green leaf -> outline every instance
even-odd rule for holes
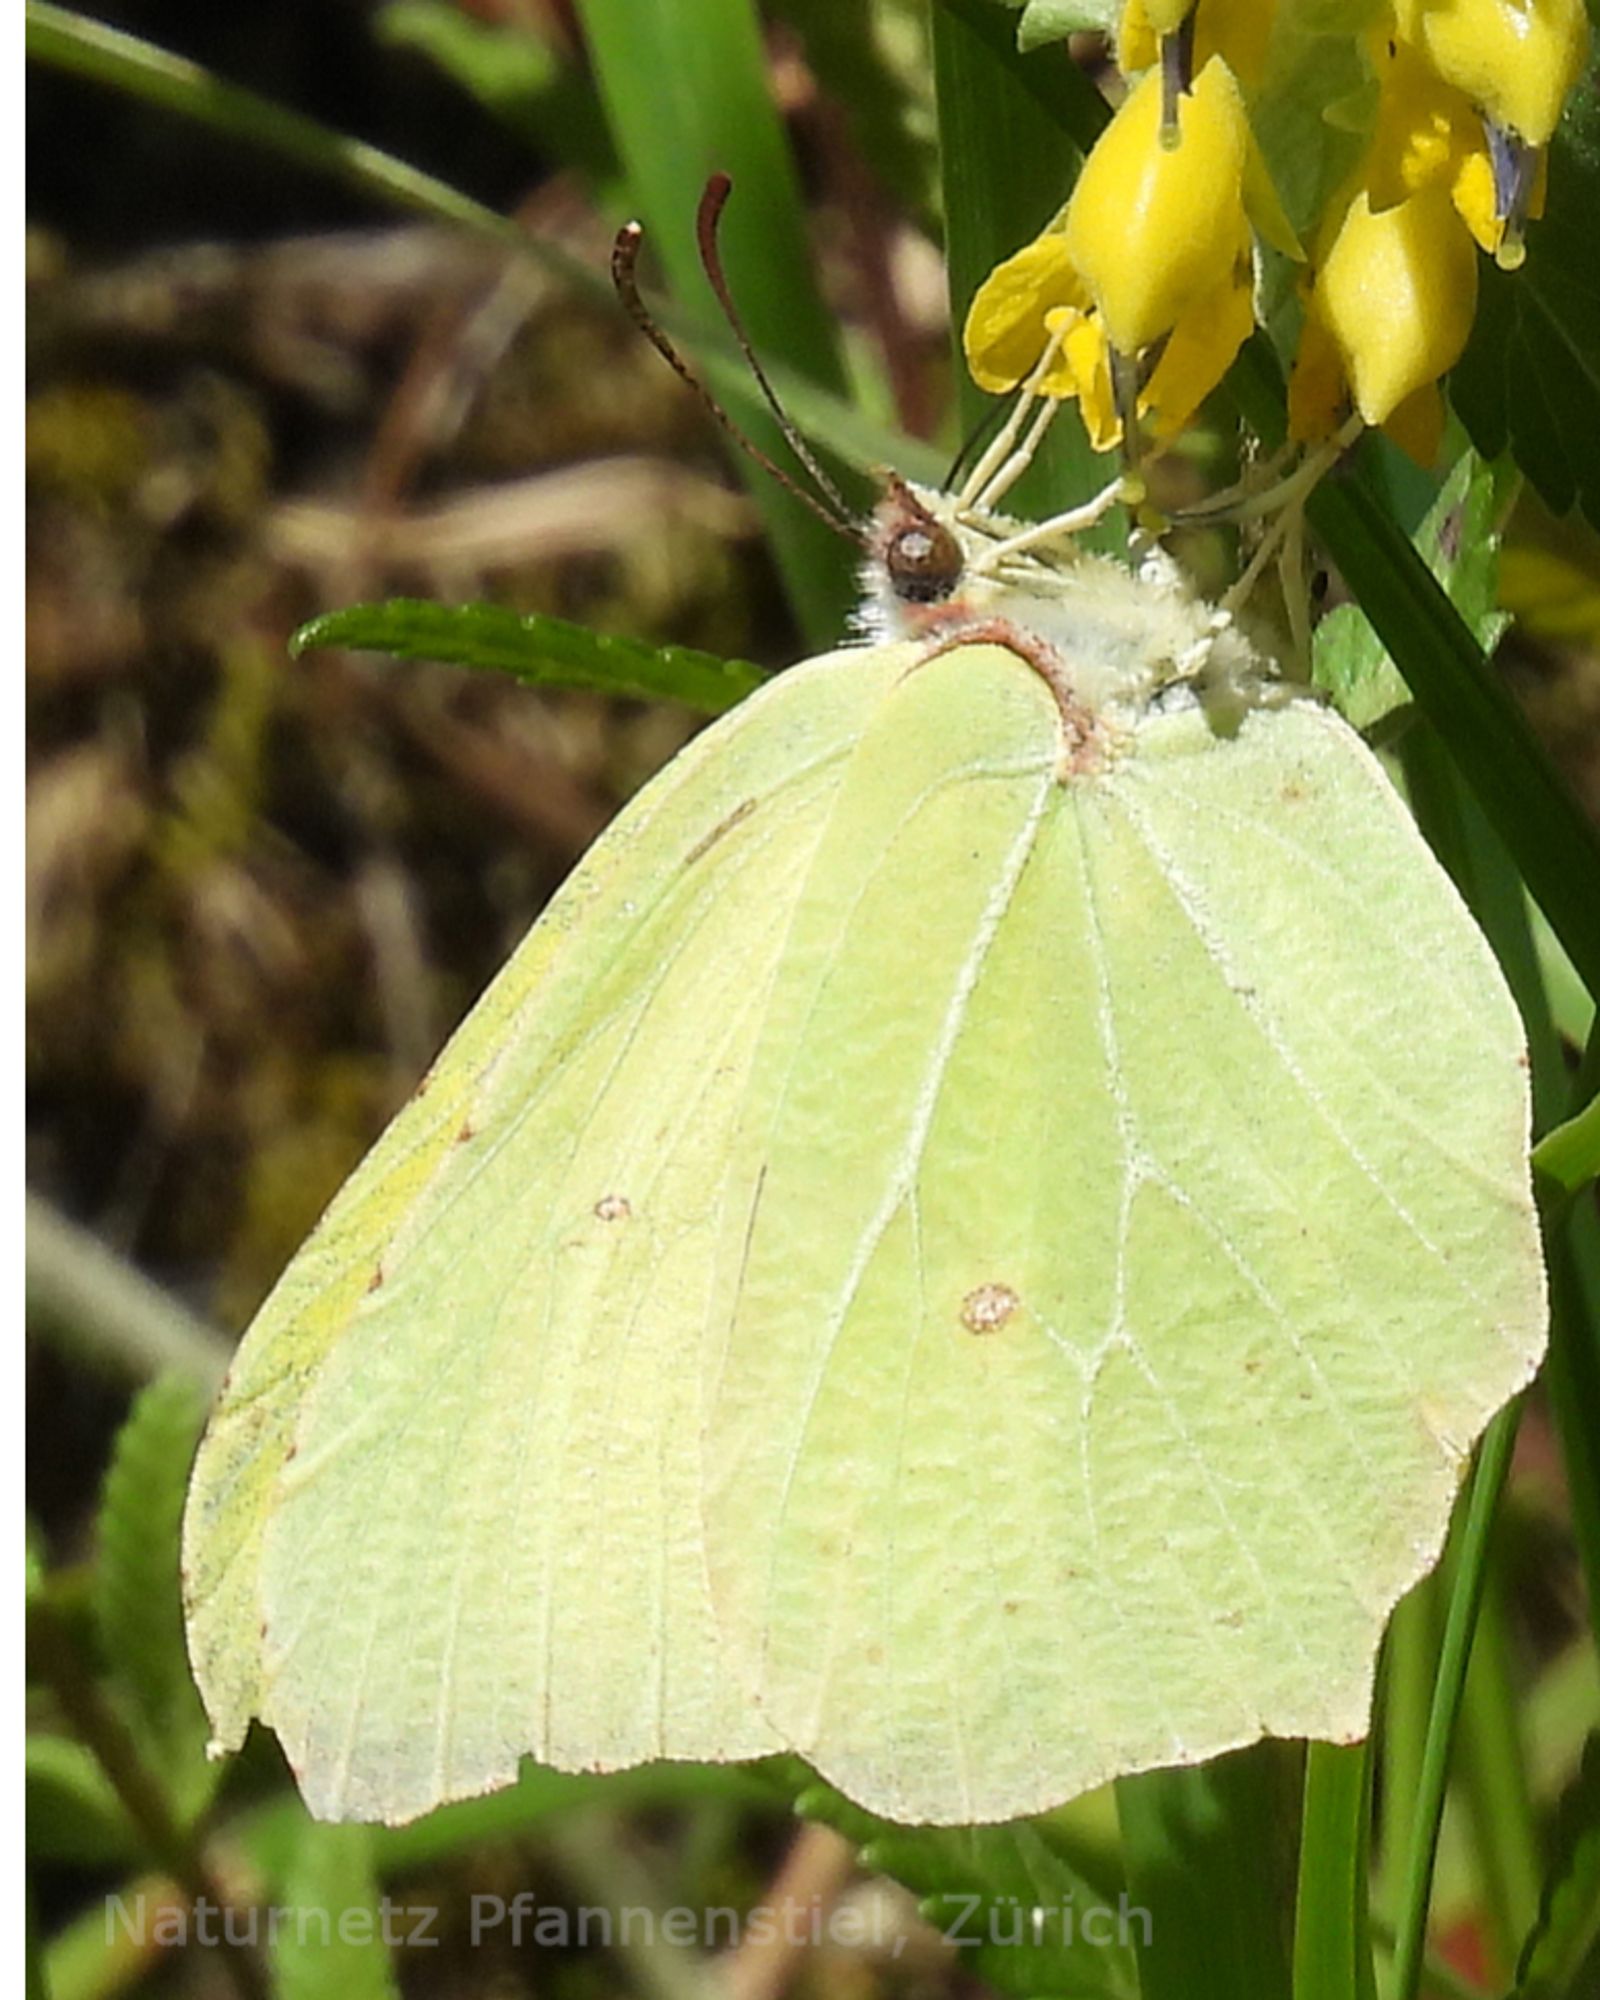
[[[204,1756],[208,1730],[190,1673],[183,1634],[179,1579],[179,1540],[185,1490],[204,1415],[204,1398],[189,1378],[169,1374],[158,1378],[139,1393],[116,1441],[103,1490],[97,1525],[98,1555],[93,1576],[92,1601],[101,1648],[142,1742],[154,1753],[179,1815],[197,1810],[212,1788],[218,1771]]]
[[[1490,651],[1508,622],[1496,600],[1497,561],[1506,478],[1469,449],[1457,460],[1412,540],[1480,645]],[[1313,646],[1313,681],[1329,693],[1352,726],[1367,732],[1412,701],[1410,691],[1364,612],[1354,603],[1337,606],[1318,625]]]
[[[25,1764],[27,1849],[30,1860],[66,1863],[80,1867],[115,1868],[134,1863],[143,1853],[142,1845],[98,1759],[79,1740],[35,1730],[26,1737]]]
[[[690,648],[652,645],[631,638],[601,634],[557,618],[524,615],[492,604],[448,606],[425,600],[397,599],[330,612],[303,625],[290,641],[293,654],[331,645],[502,672],[527,684],[580,687],[624,697],[676,701],[705,713],[719,713],[737,704],[767,677],[760,668],[743,661],[722,659]]]
[[[1540,1174],[1552,1180],[1569,1194],[1574,1194],[1600,1176],[1600,1097],[1595,1097],[1579,1112],[1547,1133],[1534,1150],[1534,1166]]]
[[[445,0],[392,0],[379,14],[375,28],[380,40],[424,52],[490,110],[514,126],[526,128],[529,107],[557,76],[560,67],[550,47],[536,34],[521,26],[496,25],[476,20]]]
[[[1539,1917],[1526,1942],[1518,1966],[1514,2000],[1585,2000],[1600,1988],[1600,1736],[1589,1737],[1579,1774],[1563,1799],[1558,1817],[1554,1860],[1543,1891]]]
[[[391,0],[377,15],[375,30],[379,40],[421,52],[523,140],[581,168],[604,187],[616,178],[617,162],[587,78],[578,66],[561,60],[535,26],[522,18],[503,25],[475,19],[451,0]]]
[[[1080,31],[1113,32],[1121,9],[1119,0],[1025,0],[1017,31],[1018,50],[1029,52]]]
[[[410,1920],[380,1902],[367,1828],[322,1825],[302,1817],[281,1885],[281,1916],[272,1952],[278,2000],[400,2000],[386,1938],[401,1941]]]
[[[1526,263],[1512,274],[1483,262],[1477,318],[1469,347],[1450,377],[1451,400],[1482,454],[1493,458],[1508,448],[1551,510],[1562,515],[1577,502],[1592,523],[1600,524],[1600,227],[1600,84],[1592,70],[1574,94],[1550,148],[1548,213],[1528,227]]]
[[[1074,2000],[1134,2000],[1139,1991],[1133,1945],[1149,1919],[1124,1897],[1108,1901],[1105,1884],[1090,1881],[1072,1862],[1048,1819],[969,1828],[914,1828],[877,1819],[825,1785],[814,1784],[801,1791],[794,1808],[801,1816],[828,1824],[860,1849],[863,1864],[902,1883],[916,1895],[926,1919],[960,1949],[972,1972],[1005,1994],[1071,1994]]]

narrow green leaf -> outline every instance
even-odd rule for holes
[[[712,172],[726,172],[735,184],[721,230],[727,274],[755,347],[829,390],[842,394],[847,385],[833,323],[815,280],[798,180],[768,84],[764,52],[752,0],[580,0],[579,13],[614,143],[626,170],[634,213],[644,222],[673,294],[700,318],[714,318],[714,301],[701,264],[693,225],[702,189]],[[740,469],[773,536],[774,549],[804,632],[819,646],[837,639],[854,598],[857,548],[825,527],[799,500],[755,466],[741,460]],[[765,410],[744,420],[755,442],[783,464],[792,456]]]
[[[1521,1708],[1512,1668],[1512,1609],[1508,1599],[1512,1583],[1501,1550],[1492,1548],[1469,1660],[1454,1769],[1471,1828],[1473,1854],[1489,1948],[1503,1971],[1509,1969],[1537,1911],[1542,1867]]]
[[[1550,148],[1548,213],[1528,226],[1526,263],[1514,274],[1483,265],[1477,318],[1467,351],[1451,375],[1451,401],[1483,454],[1493,457],[1508,448],[1553,512],[1563,515],[1577,502],[1591,521],[1600,524],[1600,229],[1600,82],[1592,70],[1575,92]]]
[[[1371,1741],[1347,1747],[1315,1742],[1308,1745],[1294,1934],[1294,2000],[1375,2000],[1375,1982],[1369,1938],[1368,1897],[1372,1795]]]
[[[115,1686],[123,1693],[142,1741],[149,1747],[179,1819],[191,1816],[210,1793],[219,1769],[204,1757],[209,1730],[189,1671],[180,1604],[180,1527],[188,1477],[204,1416],[204,1399],[187,1376],[160,1376],[139,1393],[117,1439],[103,1489],[97,1524],[98,1554],[93,1577],[93,1604],[100,1643]]]
[[[1553,1233],[1549,1246],[1551,1302],[1551,1344],[1543,1375],[1544,1390],[1556,1421],[1571,1506],[1573,1529],[1583,1575],[1591,1633],[1600,1650],[1600,1429],[1594,1414],[1600,1407],[1600,1219],[1589,1201],[1575,1203],[1562,1228]]]
[[[1590,1182],[1600,1177],[1600,1096],[1596,1096],[1576,1115],[1548,1131],[1535,1149],[1534,1160],[1536,1171],[1570,1194],[1575,1194]]]
[[[1514,2000],[1586,2000],[1600,1989],[1600,1736],[1592,1735],[1586,1745],[1580,1771],[1562,1800],[1557,1819],[1554,1860],[1543,1889],[1538,1918],[1525,1943],[1518,1965]]]
[[[802,1816],[828,1824],[861,1850],[863,1864],[902,1883],[918,1897],[925,1918],[959,1949],[975,1974],[1003,1993],[1022,1996],[1071,1995],[1073,2000],[1133,2000],[1140,1993],[1133,1952],[1150,1933],[1150,1916],[1124,1894],[1111,1901],[1104,1886],[1087,1880],[1056,1841],[1048,1819],[969,1828],[912,1828],[877,1820],[825,1785],[813,1784],[801,1792],[794,1807]]]
[[[599,186],[609,189],[619,174],[615,156],[588,78],[577,63],[564,60],[530,20],[485,21],[476,19],[449,0],[390,0],[376,16],[375,31],[381,41],[414,49],[424,55],[525,142],[585,172]]]
[[[1486,1566],[1489,1536],[1510,1461],[1523,1403],[1520,1397],[1492,1418],[1480,1447],[1468,1490],[1466,1511],[1455,1543],[1453,1579],[1426,1737],[1405,1878],[1405,1894],[1398,1918],[1392,2000],[1415,2000],[1421,1975],[1433,1874],[1451,1752]]]
[[[1302,1788],[1303,1746],[1268,1741],[1191,1768],[1150,1772],[1116,1783],[1129,1894],[1150,1916],[1150,1936],[1137,1948],[1141,2000],[1289,2000],[1293,1987],[1291,1950],[1297,1822]]]
[[[26,49],[29,57],[133,94],[234,137],[264,146],[284,158],[351,183],[403,208],[460,224],[509,242],[521,238],[515,225],[441,181],[376,148],[347,137],[247,89],[223,81],[199,65],[134,36],[42,0],[26,0]]]
[[[298,629],[290,644],[295,656],[314,648],[334,646],[501,672],[528,684],[580,687],[625,697],[675,701],[709,714],[721,713],[753,691],[767,676],[752,664],[673,646],[658,647],[622,636],[600,634],[566,621],[540,615],[526,616],[492,604],[448,606],[425,600],[398,599],[328,612]]]
[[[394,1913],[382,1910],[371,1855],[371,1835],[366,1827],[323,1825],[301,1816],[298,1839],[283,1878],[280,1899],[283,1912],[271,1950],[278,2000],[400,2000],[386,1937],[397,1942]]]

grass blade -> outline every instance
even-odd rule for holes
[[[514,242],[527,241],[513,223],[445,183],[382,150],[336,132],[310,118],[221,79],[198,64],[120,30],[40,0],[26,0],[26,54],[55,67],[122,90],[236,138],[261,145],[287,159],[352,184],[390,204]]]
[[[1453,1589],[1448,1606],[1422,1761],[1405,1872],[1405,1889],[1397,1924],[1392,2000],[1417,2000],[1426,1936],[1427,1916],[1453,1738],[1464,1687],[1494,1516],[1508,1470],[1522,1406],[1520,1398],[1495,1416],[1484,1436],[1470,1484],[1468,1504],[1457,1547]]]
[[[1348,1747],[1316,1742],[1308,1744],[1294,1935],[1294,2000],[1375,2000],[1376,1989],[1369,1939],[1368,1885],[1372,1790],[1372,1754],[1370,1741]]]
[[[1291,1944],[1294,1896],[1295,1827],[1302,1784],[1302,1745],[1265,1741],[1193,1768],[1151,1772],[1116,1782],[1129,1894],[1135,1908],[1150,1912],[1149,1936],[1137,1941],[1142,2000],[1289,2000],[1293,1987]]]
[[[757,352],[782,358],[794,372],[840,394],[847,385],[832,322],[816,287],[798,182],[769,89],[759,27],[750,0],[580,0],[579,10],[617,152],[626,170],[634,211],[644,222],[675,296],[702,318],[713,317],[714,300],[700,265],[693,224],[702,189],[713,170],[730,174],[735,189],[723,223],[723,250],[729,277]],[[815,644],[837,638],[855,594],[856,548],[830,533],[796,499],[756,467],[740,464],[763,515],[803,629]],[[758,445],[783,464],[792,457],[769,415],[740,415]]]

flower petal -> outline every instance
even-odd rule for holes
[[[1195,80],[1193,91],[1179,99],[1180,144],[1169,148],[1161,142],[1162,80],[1158,70],[1140,80],[1090,152],[1066,210],[1064,233],[1071,259],[1084,278],[1115,348],[1130,356],[1170,331],[1193,299],[1210,292],[1232,267],[1243,210],[1242,186],[1249,135],[1242,99],[1228,66],[1214,58]]]
[[[1375,215],[1363,190],[1354,196],[1316,280],[1312,306],[1336,341],[1358,410],[1369,424],[1382,424],[1403,400],[1444,373],[1460,356],[1470,332],[1477,296],[1477,262],[1472,237],[1457,215],[1446,189],[1431,185],[1402,203]]]
[[[978,288],[969,309],[963,334],[963,346],[973,380],[988,393],[1004,393],[1016,387],[1035,366],[1047,343],[1046,313],[1059,306],[1087,309],[1090,297],[1070,260],[1063,235],[1052,227],[995,268]]]
[[[1233,273],[1210,294],[1196,301],[1177,323],[1139,399],[1140,410],[1150,413],[1155,436],[1168,439],[1182,430],[1221,379],[1254,328],[1252,269],[1247,249]]]

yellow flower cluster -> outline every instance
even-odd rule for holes
[[[1160,441],[1184,429],[1255,325],[1258,242],[1305,256],[1275,193],[1251,125],[1251,105],[1274,90],[1274,28],[1307,12],[1301,0],[1124,0],[1117,39],[1118,62],[1131,83],[1123,103],[1087,159],[1071,198],[1040,236],[995,269],[974,297],[964,333],[968,364],[979,386],[1000,394],[1027,380],[1043,396],[1077,400],[1094,445],[1108,450],[1135,424]],[[1356,38],[1375,104],[1358,167],[1310,222],[1303,330],[1290,385],[1291,431],[1304,442],[1331,436],[1352,408],[1426,461],[1436,453],[1444,416],[1437,383],[1464,349],[1476,307],[1478,247],[1511,269],[1521,262],[1523,220],[1543,211],[1544,150],[1588,53],[1584,0],[1372,0]]]

